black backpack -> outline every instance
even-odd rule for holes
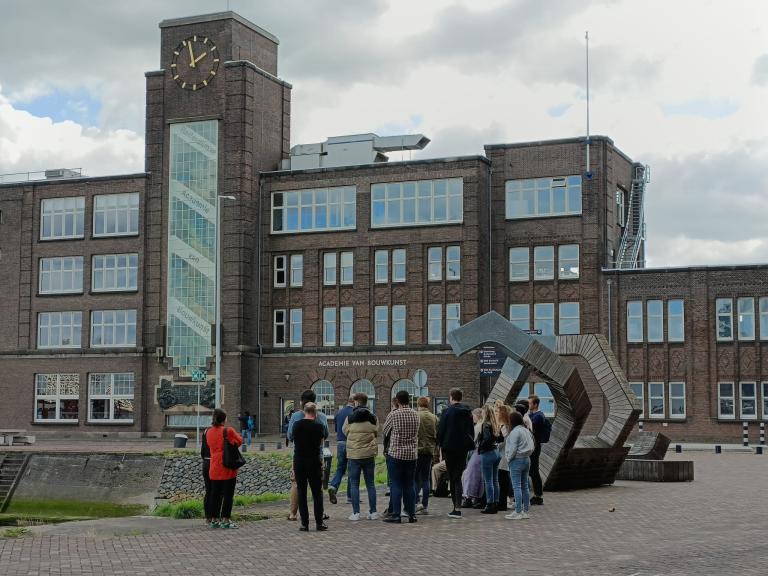
[[[542,418],[543,422],[540,433],[540,437],[539,441],[541,445],[549,442],[552,428],[552,425],[549,419],[545,416]]]

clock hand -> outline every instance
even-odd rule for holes
[[[192,49],[191,42],[188,42],[187,45],[189,51],[190,57],[190,67],[193,68],[195,67],[195,63],[196,63]]]
[[[204,52],[196,58],[194,60],[194,64],[195,64],[204,58],[207,54],[207,52]]]

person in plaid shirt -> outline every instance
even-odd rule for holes
[[[383,435],[391,434],[387,453],[391,462],[390,469],[392,474],[391,483],[391,501],[392,509],[391,514],[384,518],[384,522],[401,523],[401,500],[409,519],[409,523],[415,523],[415,472],[417,460],[417,440],[419,424],[419,417],[416,411],[409,407],[410,397],[407,391],[401,391],[396,394],[396,399],[398,407],[389,413],[384,424]]]

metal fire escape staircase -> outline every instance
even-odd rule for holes
[[[621,269],[634,269],[643,266],[644,262],[639,260],[640,254],[645,238],[644,199],[646,185],[649,181],[650,169],[642,164],[633,164],[633,174],[626,223],[619,250],[616,266]]]

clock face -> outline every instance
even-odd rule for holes
[[[220,60],[217,49],[212,40],[203,35],[194,35],[182,41],[173,51],[171,70],[172,77],[182,89],[194,91],[201,89],[209,85],[216,76]]]

